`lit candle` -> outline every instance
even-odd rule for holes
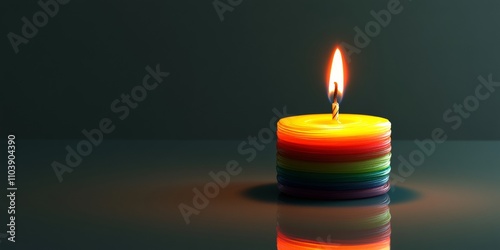
[[[344,90],[344,70],[341,52],[337,49],[334,54],[330,73],[329,86],[329,98],[332,103],[332,114],[320,114],[302,115],[283,118],[277,123],[277,172],[278,188],[284,193],[295,196],[325,199],[350,199],[371,197],[386,193],[389,189],[389,184],[391,140],[391,124],[387,119],[373,116],[356,114],[339,114],[339,106]]]

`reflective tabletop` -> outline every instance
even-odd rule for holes
[[[67,163],[66,145],[75,146],[79,141],[18,140],[17,147],[16,243],[12,243],[1,233],[0,249],[275,249],[498,249],[500,228],[500,142],[488,141],[454,141],[437,144],[431,153],[411,141],[392,141],[392,189],[385,195],[361,200],[343,201],[325,201],[297,199],[279,193],[276,186],[275,146],[273,142],[243,154],[239,148],[242,141],[149,141],[105,140],[69,172],[62,174],[60,183],[53,167],[53,162]],[[0,223],[7,225],[7,190],[3,189]],[[7,180],[7,172],[2,170],[0,179]]]

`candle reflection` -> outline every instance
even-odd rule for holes
[[[306,201],[294,200],[281,194],[278,207],[277,246],[278,250],[304,250],[327,249],[390,249],[390,240],[391,230],[390,221],[391,217],[388,206],[390,201],[389,196],[387,194],[377,197],[359,200],[339,201],[326,202],[322,201]]]

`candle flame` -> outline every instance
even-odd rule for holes
[[[331,103],[333,103],[335,98],[335,83],[337,83],[337,95],[336,97],[338,102],[340,102],[342,98],[343,94],[344,86],[344,73],[343,60],[341,52],[339,48],[336,48],[332,61],[331,66],[329,82],[328,89],[328,96]]]

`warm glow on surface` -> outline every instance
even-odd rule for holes
[[[331,102],[333,102],[335,87],[335,83],[336,81],[338,85],[338,89],[337,98],[340,103],[343,94],[344,86],[344,71],[342,55],[340,49],[337,48],[334,53],[331,66],[330,75],[329,81],[328,94],[330,101]]]

